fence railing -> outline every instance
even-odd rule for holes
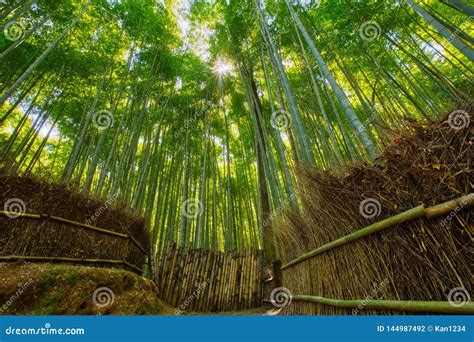
[[[77,228],[91,231],[96,233],[121,238],[129,241],[135,245],[148,260],[148,265],[150,268],[150,255],[140,243],[130,234],[125,234],[110,230],[93,226],[59,217],[45,214],[22,213],[5,211],[0,211],[0,215],[8,217],[11,219],[22,218],[34,220],[38,220],[51,221],[71,226]],[[113,265],[130,269],[137,273],[143,273],[143,269],[131,264],[125,260],[114,260],[91,258],[73,258],[57,256],[52,257],[42,256],[10,255],[6,256],[0,256],[0,261],[6,262],[19,260],[32,261],[54,262],[58,262],[80,264],[102,264]]]
[[[469,194],[431,207],[425,207],[423,204],[414,208],[408,210],[396,215],[377,222],[326,244],[298,257],[295,259],[282,266],[282,270],[289,268],[322,253],[374,233],[394,226],[398,224],[410,221],[425,216],[430,219],[449,213],[457,208],[462,209],[474,206],[474,193]]]
[[[154,277],[159,289],[159,297],[171,305],[175,306],[177,311],[228,311],[258,307],[262,305],[263,290],[262,251],[251,250],[246,253],[221,252],[202,249],[186,249],[178,247],[171,241],[163,250],[161,256],[157,257]]]

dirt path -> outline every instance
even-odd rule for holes
[[[183,313],[183,315],[210,316],[270,316],[277,315],[281,311],[270,307],[261,307],[257,308],[244,310],[233,311],[217,312],[195,312]]]

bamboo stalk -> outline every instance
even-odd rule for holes
[[[305,295],[294,295],[291,297],[293,301],[300,301],[332,306],[340,308],[356,308],[360,306],[369,309],[394,310],[397,311],[424,312],[434,313],[455,314],[474,314],[474,302],[468,302],[462,306],[453,306],[451,303],[443,301],[419,301],[387,300],[360,300],[362,299],[345,300],[333,299],[315,296]]]
[[[457,208],[461,209],[470,207],[474,205],[474,192],[467,195],[447,202],[446,202],[430,207],[425,210],[427,218],[432,219],[446,214],[457,209]]]

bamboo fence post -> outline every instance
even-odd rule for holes
[[[227,255],[227,260],[226,264],[227,272],[226,286],[224,299],[225,305],[224,309],[228,308],[229,306],[230,291],[231,287],[232,271],[232,252],[228,252]]]
[[[179,252],[180,248],[175,246],[171,259],[172,257],[168,271],[166,288],[164,293],[164,297],[168,303],[170,299],[171,286],[174,275],[174,271],[178,257]]]
[[[183,303],[183,299],[185,302],[186,298],[187,289],[187,285],[189,282],[190,274],[192,270],[191,267],[191,262],[193,255],[193,250],[188,250],[187,254],[186,252],[186,256],[185,267],[183,273],[184,273],[182,282],[179,287],[180,297],[177,304],[182,305]]]
[[[207,309],[208,311],[212,311],[213,295],[215,291],[216,285],[215,280],[216,282],[216,259],[218,252],[214,251],[212,252],[211,267],[211,275],[209,287],[209,291],[210,295],[208,299],[207,300]]]
[[[225,308],[225,305],[224,296],[227,278],[227,270],[226,265],[228,252],[224,252],[223,254],[222,267],[222,284],[220,288],[218,293],[220,305],[220,309],[222,312]]]

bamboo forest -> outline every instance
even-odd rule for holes
[[[25,315],[154,314],[181,315],[200,313],[235,312],[259,315],[401,315],[413,313],[473,314],[471,266],[474,205],[473,134],[474,2],[465,0],[0,0],[0,279],[0,313]],[[128,290],[140,292],[142,301],[126,300]]]

